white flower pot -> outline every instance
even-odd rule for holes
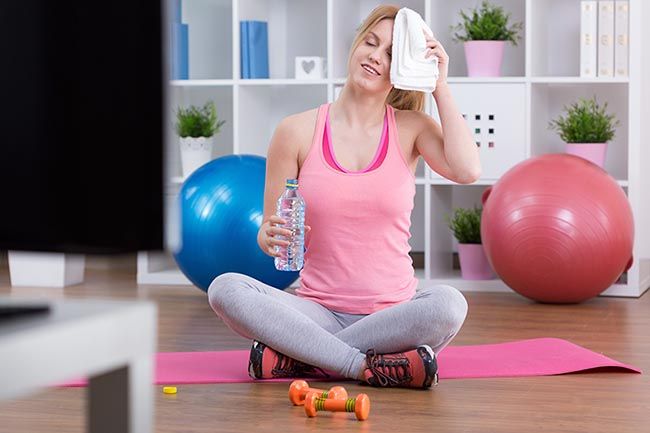
[[[181,151],[182,173],[183,178],[186,178],[198,168],[208,162],[212,159],[212,150],[214,143],[214,136],[209,137],[180,137],[179,142]]]
[[[19,286],[38,287],[62,287],[82,283],[84,279],[85,255],[44,252],[37,252],[15,251],[8,251],[8,257],[11,285],[15,287]]]

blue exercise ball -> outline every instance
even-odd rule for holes
[[[255,155],[227,155],[213,160],[197,169],[183,183],[178,197],[180,209],[180,245],[172,254],[181,271],[194,284],[205,292],[215,277],[227,272],[235,272],[247,275],[279,289],[286,289],[298,278],[299,272],[277,271],[274,265],[274,259],[263,252],[257,244],[257,235],[263,219],[263,205],[266,159]]]

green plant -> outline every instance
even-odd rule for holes
[[[181,137],[210,137],[219,132],[225,121],[218,121],[214,102],[209,101],[203,107],[197,107],[192,105],[186,108],[181,107],[177,110],[176,115],[177,122],[175,126],[177,134]]]
[[[463,11],[459,11],[462,21],[455,26],[451,26],[451,30],[455,32],[452,39],[457,42],[473,41],[478,40],[496,40],[511,41],[516,47],[519,37],[518,33],[524,25],[521,22],[512,24],[509,28],[508,23],[511,14],[506,14],[502,7],[490,4],[487,0],[484,0],[481,4],[480,8],[474,8],[471,12],[471,16]]]
[[[448,216],[446,218],[448,225],[458,242],[462,244],[481,244],[481,220],[482,208],[475,206],[472,209],[460,208],[455,209],[452,217]]]
[[[562,139],[568,143],[604,143],[610,141],[614,136],[615,132],[615,128],[619,123],[617,119],[615,122],[615,116],[606,113],[607,101],[601,107],[597,102],[595,96],[588,100],[581,98],[572,104],[568,108],[565,106],[566,117],[561,115],[556,119],[549,122],[549,128],[557,131]]]

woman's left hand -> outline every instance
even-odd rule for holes
[[[427,45],[427,51],[424,58],[428,58],[434,55],[438,57],[438,62],[439,76],[437,81],[437,85],[447,82],[449,59],[449,57],[441,43],[436,39],[430,36],[423,30],[423,31]]]

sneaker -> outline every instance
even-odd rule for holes
[[[388,354],[376,354],[372,348],[366,352],[366,361],[367,367],[364,373],[366,382],[372,386],[385,387],[397,387],[428,388],[438,383],[438,369],[436,357],[432,349],[427,345],[422,345],[413,350],[405,352]]]
[[[252,347],[250,352],[248,372],[251,378],[256,379],[265,379],[295,377],[306,378],[327,378],[330,376],[321,369],[296,360],[272,349],[259,341],[253,341]]]

